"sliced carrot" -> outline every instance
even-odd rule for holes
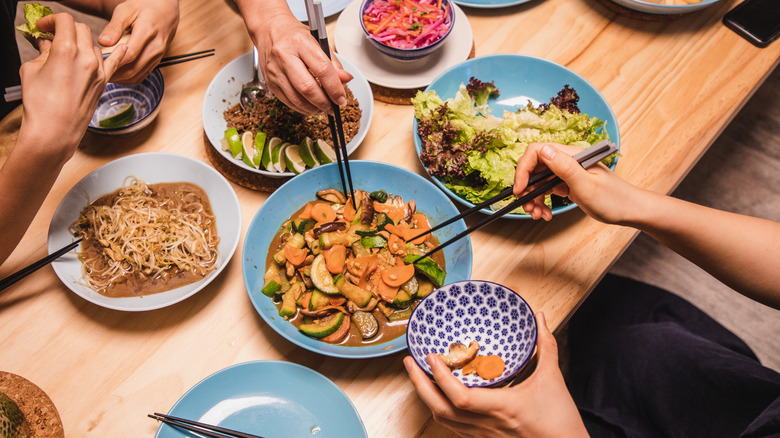
[[[484,356],[476,356],[472,361],[465,365],[462,369],[462,374],[465,375],[473,374],[477,373],[477,368],[478,364]]]
[[[375,269],[378,264],[378,257],[375,253],[374,255],[358,257],[354,258],[348,265],[347,268],[349,272],[358,277],[362,277],[367,270],[371,270]]]
[[[381,298],[385,301],[391,303],[394,301],[399,290],[399,286],[390,286],[381,279],[378,283],[378,291]]]
[[[332,274],[338,274],[343,273],[346,259],[346,247],[343,245],[337,244],[326,250],[320,251],[323,253],[328,271]]]
[[[312,217],[319,223],[326,223],[335,221],[336,215],[335,211],[331,208],[330,204],[324,203],[317,203],[312,207],[311,212]]]
[[[427,236],[422,236],[416,239],[414,238],[416,237],[425,230],[413,229],[400,226],[396,225],[389,224],[384,227],[390,233],[399,237],[405,241],[409,241],[413,239],[415,244],[419,244],[424,242]],[[420,243],[417,243],[418,240]]]
[[[345,315],[342,323],[336,331],[329,335],[325,337],[321,338],[322,341],[330,343],[337,343],[341,341],[349,332],[350,326],[350,319],[349,315]]]
[[[399,207],[393,206],[378,202],[374,201],[373,205],[376,212],[385,213],[391,219],[396,222],[400,221],[405,215],[405,209],[403,206]]]
[[[369,277],[374,271],[378,268],[379,260],[377,255],[368,256],[368,263],[365,269],[361,275],[358,284],[359,287],[366,289]]]
[[[336,306],[340,306],[346,302],[346,298],[340,295],[326,295],[329,301],[330,305]]]
[[[399,237],[395,234],[390,234],[390,237],[388,241],[388,248],[391,254],[404,254],[406,250],[406,245],[404,241]]]
[[[296,266],[300,266],[304,262],[308,252],[306,249],[300,249],[286,244],[283,250],[285,256],[289,262]]]
[[[488,380],[500,377],[504,373],[505,364],[504,360],[499,356],[495,355],[488,355],[490,356],[485,356],[477,363],[476,368],[477,374],[484,379]]]
[[[314,203],[310,202],[305,205],[303,210],[301,214],[297,218],[304,219],[308,219],[312,218],[311,212],[313,204]]]
[[[308,310],[312,294],[312,291],[307,291],[303,296],[301,300],[301,307]]]
[[[414,266],[410,264],[410,265],[397,266],[389,269],[385,269],[381,271],[382,281],[391,286],[400,286],[411,278],[414,274],[415,270]]]
[[[414,235],[418,235],[431,229],[430,225],[425,215],[419,213],[413,214],[413,220],[416,224],[415,233]],[[422,236],[412,241],[415,245],[419,245],[423,243],[426,239],[428,235]]]
[[[348,199],[344,207],[343,216],[344,218],[348,223],[354,220],[356,212],[352,202]]]

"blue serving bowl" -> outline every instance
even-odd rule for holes
[[[406,348],[406,335],[380,344],[356,347],[329,344],[305,335],[290,323],[278,315],[278,310],[272,299],[260,292],[264,284],[264,275],[271,242],[283,222],[287,220],[307,202],[316,199],[316,192],[328,188],[342,188],[337,163],[332,163],[314,168],[291,179],[274,192],[258,210],[247,231],[242,254],[242,268],[245,286],[252,303],[265,322],[286,339],[303,348],[328,356],[348,358],[366,358],[383,356],[402,351]],[[458,210],[449,198],[423,177],[400,167],[378,162],[349,160],[354,189],[369,191],[384,190],[389,194],[401,195],[405,201],[414,200],[418,211],[426,215],[432,227],[458,214]],[[472,267],[472,252],[470,239],[466,237],[443,249],[448,281],[460,281],[470,278]],[[433,234],[442,242],[465,230],[465,223],[461,220]]]
[[[140,84],[124,84],[108,83],[105,88],[90,122],[88,130],[97,133],[107,135],[129,135],[139,131],[151,123],[156,117],[159,111],[159,106],[164,93],[164,79],[159,69],[154,69]],[[117,113],[121,109],[127,104],[132,104],[135,108],[135,113],[131,121],[124,126],[113,128],[100,127],[98,122]]]
[[[407,329],[407,343],[410,354],[423,371],[432,377],[432,373],[426,357],[430,353],[448,355],[450,344],[459,342],[466,345],[471,341],[477,341],[480,346],[479,356],[498,355],[505,361],[504,373],[496,379],[486,380],[474,374],[464,376],[461,369],[453,370],[453,374],[465,385],[471,387],[493,387],[506,385],[526,365],[535,350],[537,339],[537,326],[533,311],[520,295],[508,288],[488,281],[470,280],[452,283],[439,288],[420,302],[411,315]]]
[[[370,5],[376,1],[385,1],[383,0],[363,0],[360,9],[361,13],[358,17],[361,26],[370,44],[382,53],[397,60],[406,61],[413,61],[430,55],[443,46],[443,42],[451,33],[454,26],[455,15],[449,0],[442,0],[441,5],[442,9],[446,11],[445,23],[449,25],[447,32],[439,39],[432,43],[426,46],[418,48],[410,49],[395,48],[377,41],[372,37],[366,28],[363,20],[363,16]]]
[[[454,97],[462,83],[467,84],[472,76],[484,82],[493,81],[500,92],[497,98],[491,97],[488,102],[492,115],[502,117],[504,110],[513,111],[526,106],[530,99],[534,104],[547,103],[567,84],[576,90],[580,98],[578,106],[582,112],[606,122],[606,129],[611,141],[620,148],[620,133],[615,115],[605,98],[592,84],[575,72],[559,64],[540,58],[522,55],[508,54],[497,54],[470,59],[449,69],[434,80],[425,90],[435,90],[442,100]],[[444,180],[431,176],[435,184],[459,203],[470,208],[474,205],[447,187]],[[417,130],[417,119],[413,117],[413,138],[418,157],[422,152],[422,145]],[[552,208],[553,215],[574,209],[576,203]],[[504,218],[529,220],[530,216],[522,214],[506,214]],[[492,215],[492,210],[486,208],[479,211]],[[611,167],[614,170],[618,160],[615,158]]]

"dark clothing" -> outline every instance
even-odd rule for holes
[[[5,94],[4,93],[5,88],[20,85],[19,70],[21,66],[21,61],[16,41],[14,23],[17,5],[17,0],[0,0],[0,60],[2,60],[0,66],[0,95]],[[6,103],[4,99],[0,96],[0,119],[1,119],[22,102],[20,101]]]
[[[658,288],[618,276],[607,276],[575,314],[569,327],[570,375],[567,384],[592,437],[780,437],[780,374],[762,366],[750,348],[735,335],[684,299]]]

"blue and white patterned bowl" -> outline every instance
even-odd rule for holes
[[[492,282],[476,280],[467,280],[446,285],[432,293],[418,304],[412,314],[407,327],[407,342],[408,348],[417,365],[431,377],[432,373],[426,357],[430,353],[449,355],[449,344],[459,342],[467,345],[471,340],[477,341],[480,346],[479,355],[499,355],[505,362],[504,374],[496,379],[486,380],[475,374],[464,376],[459,368],[452,373],[468,387],[492,387],[505,385],[525,366],[534,352],[537,340],[537,327],[534,314],[525,300],[512,290]]]
[[[108,135],[126,135],[138,132],[152,122],[156,117],[159,111],[159,104],[162,99],[164,91],[164,79],[159,69],[154,69],[140,84],[124,84],[108,83],[106,86],[91,120],[88,129],[93,132]],[[126,125],[115,128],[105,128],[99,126],[98,121],[113,115],[126,104],[133,104],[135,108],[135,114],[132,120]]]

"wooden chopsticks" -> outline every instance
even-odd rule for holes
[[[439,251],[463,237],[511,212],[519,207],[535,198],[548,192],[563,181],[548,169],[544,171],[534,175],[529,180],[526,190],[543,181],[543,183],[528,193],[518,198],[473,226],[420,256],[415,263]],[[617,151],[617,146],[607,140],[603,140],[573,156],[584,168],[588,168]],[[430,233],[472,214],[481,209],[504,199],[512,194],[512,186],[499,194],[430,229],[416,236],[412,240]]]
[[[234,430],[208,424],[155,412],[154,414],[148,414],[148,417],[176,427],[184,429],[205,436],[212,438],[264,438],[260,436]]]
[[[215,49],[210,49],[201,51],[185,54],[162,58],[160,62],[157,67],[159,68],[186,62],[211,56],[215,54]]]
[[[329,125],[336,155],[343,191],[346,195],[351,194],[350,198],[352,199],[353,207],[357,209],[349,164],[348,155],[343,127],[343,122],[339,106],[335,102],[331,102],[334,115],[328,115]],[[306,0],[305,3],[307,15],[311,33],[318,41],[322,50],[328,57],[332,59],[332,55],[329,47],[322,6],[320,0]],[[347,190],[347,181],[348,185],[349,190]]]
[[[4,279],[0,281],[0,292],[6,288],[9,287],[18,281],[36,271],[42,267],[47,265],[58,258],[77,247],[82,240],[82,238],[80,238],[75,241],[47,256],[10,275]]]

